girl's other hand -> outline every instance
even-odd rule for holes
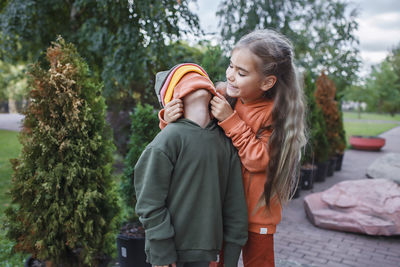
[[[167,103],[167,104],[164,109],[164,120],[169,123],[172,122],[173,122],[180,118],[183,114],[183,103],[181,99],[175,99]]]
[[[212,115],[220,121],[224,121],[227,118],[233,113],[233,109],[225,98],[226,97],[222,96],[219,92],[216,97],[215,95],[211,101],[210,100],[211,105],[211,109]]]

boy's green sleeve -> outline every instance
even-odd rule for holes
[[[241,165],[237,153],[233,152],[231,157],[230,176],[224,202],[223,211],[224,233],[224,262],[226,267],[236,267],[240,254],[241,249],[246,243],[248,235],[248,217],[241,172]]]
[[[171,217],[165,203],[168,195],[170,182],[173,166],[167,155],[160,150],[148,147],[142,154],[135,167],[134,176],[134,182],[137,200],[136,208],[136,212],[145,229],[146,245],[145,249],[148,261],[154,265],[167,265],[176,262],[177,256],[174,240],[175,233],[174,228],[171,222]]]

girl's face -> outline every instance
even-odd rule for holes
[[[230,63],[226,71],[227,85],[227,94],[232,97],[240,98],[243,103],[251,102],[261,98],[265,89],[264,85],[265,81],[265,77],[261,74],[258,68],[260,61],[260,59],[255,55],[247,48],[241,48],[235,49],[232,53]]]

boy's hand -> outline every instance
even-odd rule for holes
[[[175,121],[183,115],[183,104],[181,99],[174,99],[167,104],[164,109],[164,120],[169,123]]]
[[[173,266],[171,267],[176,267],[176,263],[171,263],[173,264],[159,266],[157,265],[154,266],[156,267],[168,267]]]
[[[210,100],[211,105],[211,109],[212,115],[220,121],[223,121],[230,116],[233,112],[233,111],[230,105],[224,96],[223,96],[219,93],[218,92],[216,97],[215,95],[211,101]]]

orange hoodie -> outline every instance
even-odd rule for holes
[[[269,160],[269,156],[267,150],[267,145],[271,132],[265,130],[258,139],[255,135],[260,128],[270,124],[271,114],[273,106],[273,101],[262,99],[253,102],[244,104],[239,100],[236,103],[234,112],[230,117],[219,123],[220,127],[224,130],[226,135],[232,140],[233,144],[237,149],[242,165],[242,171],[243,181],[248,210],[249,231],[260,234],[272,234],[276,232],[276,225],[281,221],[281,205],[273,201],[271,203],[271,208],[267,209],[265,205],[257,210],[257,204],[264,191],[264,185],[266,181],[266,171]]]
[[[226,135],[232,140],[233,144],[237,149],[242,165],[242,173],[248,212],[249,231],[260,234],[272,234],[276,232],[276,225],[281,221],[281,205],[272,201],[270,210],[266,209],[265,205],[256,211],[257,204],[264,190],[264,185],[267,178],[266,171],[269,160],[267,149],[267,145],[271,132],[264,131],[259,138],[255,137],[259,128],[270,124],[270,117],[273,106],[273,101],[262,99],[251,103],[243,104],[239,99],[235,106],[234,112],[230,117],[219,123],[220,127],[224,130]],[[164,114],[164,109],[159,112],[160,128],[163,129],[167,123],[163,120]]]

